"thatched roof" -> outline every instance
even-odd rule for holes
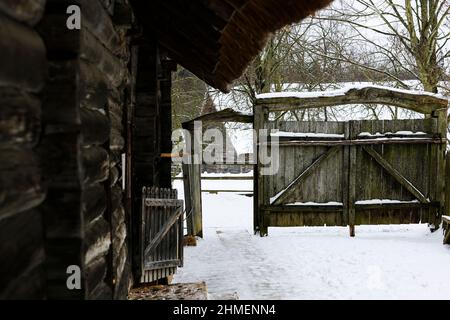
[[[167,50],[172,58],[212,86],[225,92],[229,90],[229,85],[242,74],[247,66],[264,46],[270,34],[284,26],[301,20],[329,4],[333,0],[150,0],[131,0],[136,13],[145,27],[145,31],[149,33],[156,32],[159,43]]]

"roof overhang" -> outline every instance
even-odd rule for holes
[[[144,26],[144,31],[150,33],[156,33],[158,41],[168,52],[170,57],[189,70],[210,85],[224,92],[228,92],[233,81],[241,76],[248,65],[265,45],[270,35],[277,30],[292,23],[300,21],[334,0],[150,0],[131,0],[132,5],[139,20]]]

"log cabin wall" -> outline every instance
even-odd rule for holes
[[[37,208],[44,199],[46,194],[37,150],[42,128],[42,100],[40,95],[45,82],[46,69],[45,46],[35,29],[44,12],[45,0],[23,1],[0,1],[0,163],[0,254],[2,263],[0,265],[0,299],[9,298],[29,298],[40,299],[45,297],[45,274],[44,263],[45,257],[42,216]]]
[[[0,253],[3,258],[0,268],[0,298],[125,299],[132,283],[129,239],[130,211],[125,209],[122,167],[122,155],[125,151],[127,113],[132,103],[130,49],[133,15],[127,1],[85,0],[74,1],[54,0],[0,1]],[[82,30],[69,30],[66,26],[68,5],[78,4],[82,9]],[[81,290],[68,290],[67,285],[67,268],[73,265],[80,267],[82,276]]]
[[[44,95],[43,111],[45,128],[40,148],[42,161],[44,165],[44,175],[47,179],[48,195],[42,207],[46,227],[48,298],[81,298],[96,299],[125,298],[130,284],[130,278],[127,239],[127,229],[122,184],[122,155],[125,146],[124,117],[127,104],[125,92],[129,84],[128,64],[130,56],[127,32],[130,25],[115,24],[113,2],[94,0],[64,1],[48,0],[44,17],[39,27],[40,32],[46,44],[49,64],[49,79]],[[81,30],[68,30],[65,26],[67,6],[71,4],[79,4],[82,9],[82,21]],[[82,290],[68,290],[66,284],[67,275],[66,270],[69,265],[77,265],[81,267],[83,277]]]

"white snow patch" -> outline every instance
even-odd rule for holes
[[[344,138],[344,134],[337,134],[317,133],[305,133],[293,132],[277,131],[279,132],[272,133],[271,136],[282,137],[294,137],[313,138]]]
[[[199,240],[197,247],[185,247],[184,268],[179,268],[174,278],[174,283],[206,282],[210,299],[225,299],[235,294],[241,299],[450,299],[450,287],[444,278],[436,275],[447,274],[450,263],[450,247],[442,245],[442,232],[429,233],[428,225],[356,226],[356,238],[349,238],[347,228],[337,227],[269,228],[269,236],[262,238],[253,234],[253,198],[226,193],[217,195],[203,194],[203,216],[204,238]],[[183,182],[177,179],[173,186],[179,190],[182,198]],[[235,181],[238,187],[241,182]]]
[[[331,201],[329,202],[324,203],[312,202],[298,202],[286,204],[288,206],[342,206],[343,204],[344,203]]]
[[[411,203],[419,203],[419,201],[417,200],[406,201],[387,199],[371,199],[369,200],[364,200],[356,201],[355,204],[359,205],[378,204],[392,204]]]

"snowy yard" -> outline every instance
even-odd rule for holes
[[[261,238],[252,234],[252,198],[230,193],[215,194],[203,194],[203,210],[204,238],[198,242],[198,247],[185,247],[185,267],[178,270],[173,282],[206,282],[210,299],[227,299],[237,296],[241,299],[450,299],[450,246],[442,246],[442,232],[430,233],[425,225],[377,226],[357,226],[355,239],[348,237],[348,228],[270,228],[268,237]],[[202,181],[203,189],[224,189],[225,184],[231,184],[234,189],[251,189],[252,181]],[[177,180],[174,187],[180,190],[182,197],[182,181]]]

